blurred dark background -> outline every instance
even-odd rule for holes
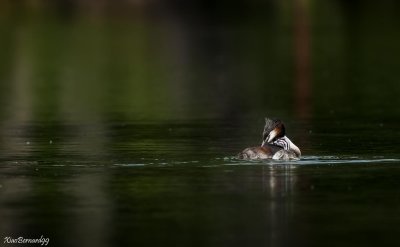
[[[363,246],[399,245],[399,189],[400,37],[400,1],[292,0],[193,0],[183,1],[173,0],[1,0],[0,8],[0,237],[49,237],[51,246],[290,246]],[[259,145],[265,116],[281,118],[285,122],[289,136],[302,150],[302,160],[294,165],[263,163],[244,163],[231,158],[245,147]]]
[[[293,121],[335,117],[340,118],[356,117],[368,119],[398,119],[399,102],[400,8],[399,1],[343,1],[339,0],[317,1],[306,0],[266,1],[211,1],[205,0],[185,1],[137,0],[127,1],[61,0],[55,1],[32,0],[28,1],[0,1],[0,46],[2,50],[0,65],[0,119],[9,122],[51,121],[73,122],[187,119],[235,119],[245,117],[279,116]]]

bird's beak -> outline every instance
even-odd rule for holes
[[[269,143],[274,139],[276,139],[274,138],[278,135],[278,131],[275,127],[275,129],[273,129],[267,137],[266,140],[267,138],[267,143]]]
[[[268,143],[269,143],[277,136],[278,132],[276,129],[273,129],[269,134],[263,141],[261,145],[262,146],[263,146]]]

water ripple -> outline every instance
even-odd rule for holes
[[[271,160],[255,161],[246,161],[240,160],[233,158],[229,160],[232,161],[225,164],[226,165],[247,165],[262,164],[273,165],[278,164],[282,165],[286,164],[291,165],[320,165],[343,164],[354,164],[377,163],[391,163],[400,162],[400,159],[379,157],[365,158],[357,156],[347,156],[343,157],[335,156],[303,156],[300,160],[286,161]]]

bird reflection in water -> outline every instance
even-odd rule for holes
[[[264,193],[266,193],[268,199],[266,207],[267,222],[266,222],[269,227],[268,238],[269,242],[269,246],[279,246],[293,244],[299,241],[297,233],[293,229],[296,222],[295,222],[294,218],[296,210],[294,204],[296,187],[299,181],[296,171],[299,166],[293,165],[286,165],[272,165],[263,167],[262,185]]]

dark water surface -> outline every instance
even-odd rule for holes
[[[50,238],[50,246],[346,246],[400,246],[400,88],[399,59],[400,55],[399,2],[395,1],[258,1],[130,1],[43,1],[4,1],[0,2],[0,227],[0,241],[3,246],[5,237]],[[301,148],[303,158],[296,162],[243,162],[233,157],[245,147],[259,145],[265,116],[281,118],[286,123],[288,137]]]
[[[399,136],[377,136],[373,134],[379,126],[367,125],[361,131],[370,135],[367,142],[354,131],[354,124],[320,122],[328,129],[341,128],[340,135],[320,132],[301,122],[293,123],[292,140],[301,144],[304,157],[298,162],[245,162],[234,159],[234,155],[247,145],[242,136],[247,129],[230,123],[209,120],[169,123],[118,123],[82,125],[39,124],[9,127],[10,131],[3,139],[3,152],[0,169],[0,193],[1,231],[4,236],[49,237],[53,246],[243,246],[280,246],[285,245],[316,246],[357,246],[391,244],[400,244],[395,236],[400,233],[398,225],[400,221],[400,159],[391,145]],[[259,134],[250,132],[249,136],[258,140]],[[249,141],[254,145],[259,141]]]

